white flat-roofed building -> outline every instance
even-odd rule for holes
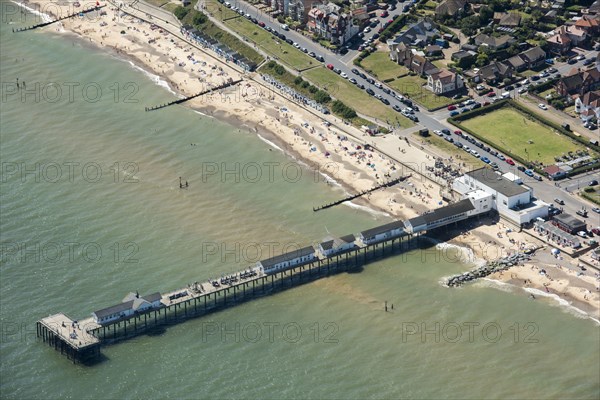
[[[503,177],[511,181],[520,185],[523,184],[523,180],[517,175],[511,172],[507,172],[501,175],[503,176]]]
[[[539,217],[543,218],[547,217],[548,213],[549,204],[546,203],[533,197],[532,189],[524,185],[520,185],[503,176],[496,173],[490,168],[485,167],[467,173],[453,181],[453,189],[457,192],[464,198],[469,197],[469,193],[474,191],[481,190],[491,195],[493,208],[498,211],[500,215],[518,225],[528,223]]]

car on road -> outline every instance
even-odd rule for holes
[[[491,163],[490,162],[489,158],[485,157],[481,157],[481,161],[482,161],[487,164]]]
[[[508,164],[512,166],[516,165],[515,164],[515,163],[512,159],[508,158],[507,159],[506,157],[505,162]]]
[[[564,205],[565,204],[564,200],[563,200],[559,198],[555,198],[554,201],[555,202],[560,205]]]
[[[546,105],[542,103],[538,104],[538,107],[543,110],[547,110],[548,109]]]
[[[366,91],[368,94],[372,96],[376,94],[375,93],[372,89],[368,88],[367,87]]]
[[[591,211],[593,211],[600,214],[600,208],[596,207],[595,207],[591,209],[593,210]]]
[[[598,180],[593,180],[589,182],[588,185],[589,186],[594,186],[598,185]]]
[[[452,117],[460,114],[460,112],[456,110],[452,111],[449,113],[450,117]]]

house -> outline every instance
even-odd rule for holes
[[[467,0],[445,0],[436,6],[435,13],[436,17],[449,16],[456,16],[461,14],[466,10]]]
[[[495,12],[493,18],[494,24],[498,26],[514,28],[519,26],[521,21],[521,17],[519,13],[513,12]]]
[[[428,80],[426,88],[430,90],[437,95],[441,95],[456,91],[463,88],[464,84],[462,79],[459,74],[443,69],[428,76]]]
[[[473,51],[468,51],[460,50],[451,54],[451,60],[457,63],[458,67],[464,68],[470,66],[476,59],[477,53]]]
[[[443,48],[438,45],[430,45],[425,48],[425,52],[426,56],[438,56],[443,54]]]
[[[402,42],[408,46],[414,45],[424,47],[427,43],[433,43],[434,37],[440,37],[440,33],[436,24],[429,19],[423,19],[409,26],[407,30],[401,32],[392,40],[387,44],[394,43],[398,44]]]
[[[589,91],[582,96],[578,96],[575,102],[575,112],[579,114],[581,119],[584,123],[588,122],[595,117],[597,121],[600,121],[600,91]]]
[[[393,41],[388,41],[388,46],[390,49],[390,58],[399,64],[407,67],[411,71],[420,75],[426,75],[437,70],[437,67],[430,62],[427,58],[417,54],[405,44],[403,42],[397,43]]]
[[[428,231],[453,223],[466,219],[474,215],[479,214],[481,209],[477,209],[474,205],[472,199],[466,198],[455,203],[418,216],[405,221],[404,223],[406,231],[412,234]],[[491,195],[486,195],[488,202],[487,211],[491,211]]]
[[[494,51],[506,48],[511,44],[515,42],[516,40],[510,36],[506,35],[501,35],[503,36],[497,37],[489,36],[485,34],[479,34],[474,38],[474,42],[476,46],[482,47],[482,46]]]
[[[326,4],[317,4],[312,7],[308,13],[307,20],[307,27],[310,32],[320,37],[327,39],[333,44],[343,44],[347,41],[359,31],[359,26],[354,24],[352,20],[352,14],[340,13],[341,7],[331,2]]]
[[[353,249],[357,247],[355,243],[356,237],[352,234],[344,236],[337,238],[333,238],[329,237],[319,244],[319,249],[322,254],[327,257],[334,255],[343,253]]]
[[[266,274],[271,274],[279,271],[283,271],[293,267],[311,262],[315,259],[315,250],[312,246],[308,246],[264,260],[259,261],[256,265],[260,269]]]
[[[105,324],[119,319],[128,317],[140,312],[159,308],[163,306],[161,302],[162,295],[158,292],[142,297],[137,293],[129,293],[119,304],[93,312],[92,316],[95,322],[101,324]]]
[[[506,78],[511,78],[514,68],[509,64],[501,62],[494,61],[484,67],[480,68],[477,74],[479,78],[478,82],[482,80],[490,84],[494,84],[502,82]]]
[[[575,27],[576,27],[586,32],[587,35],[592,36],[597,36],[600,32],[600,16],[596,15],[596,16],[583,15],[582,17],[575,22]]]
[[[533,69],[543,65],[546,59],[546,53],[540,46],[536,46],[517,55],[523,60],[525,64],[527,69]]]
[[[313,3],[320,3],[320,1],[312,0],[289,0],[288,16],[294,20],[302,23],[306,23],[308,19],[308,14],[312,7]]]
[[[512,57],[510,57],[507,61],[506,59],[506,63],[510,65],[515,71],[520,72],[527,69],[527,64],[524,59],[519,56],[521,55],[517,55]]]
[[[567,175],[566,172],[556,165],[552,165],[548,166],[543,169],[544,173],[548,176],[549,179],[554,180],[558,180],[566,178]]]
[[[571,234],[575,234],[580,231],[586,231],[586,223],[566,213],[562,213],[553,217],[552,224],[556,226],[560,229]]]
[[[360,232],[360,238],[363,243],[367,245],[373,244],[381,241],[386,240],[393,238],[407,235],[404,229],[404,221],[395,221],[390,223],[376,227]]]
[[[565,54],[571,47],[578,46],[585,42],[587,39],[587,35],[586,31],[576,26],[571,26],[563,25],[548,34],[546,38],[550,52],[556,54]]]
[[[547,217],[548,213],[548,204],[534,198],[531,189],[526,186],[515,183],[495,172],[490,167],[485,167],[471,171],[457,178],[453,183],[453,189],[458,193],[464,197],[468,197],[470,193],[477,190],[481,190],[492,196],[492,208],[498,211],[501,216],[514,223],[518,226],[532,221],[539,217]]]
[[[593,66],[585,70],[574,70],[566,76],[561,77],[556,86],[557,93],[562,96],[584,96],[586,92],[594,91],[600,88],[600,71]]]

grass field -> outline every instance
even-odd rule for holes
[[[443,152],[445,155],[456,157],[457,155],[461,158],[459,162],[464,163],[462,162],[468,163],[469,169],[477,169],[485,166],[486,164],[479,159],[466,154],[466,152],[458,148],[443,138],[436,135],[432,132],[430,132],[430,136],[426,137],[422,137],[417,130],[413,133],[414,139],[420,142],[424,142],[434,148],[430,149],[435,153],[439,153]]]
[[[403,129],[414,125],[414,123],[392,109],[358,88],[347,80],[342,78],[338,75],[324,67],[312,69],[301,74],[318,87],[325,89],[331,96],[340,100],[361,114],[376,118],[382,123],[386,121],[394,122],[398,121]]]
[[[428,109],[438,108],[448,106],[446,105],[457,103],[467,98],[465,97],[454,101],[451,97],[438,96],[424,87],[426,80],[416,75],[408,75],[404,77],[388,83],[389,86],[396,90],[399,94],[407,95],[412,99]]]
[[[596,190],[588,192],[584,191],[583,189],[580,193],[581,196],[598,205],[600,205],[600,192],[597,188]]]
[[[489,113],[462,121],[462,125],[470,129],[496,147],[519,156],[526,160],[542,162],[547,165],[554,163],[554,158],[570,151],[583,150],[583,146],[543,124],[529,118],[515,109],[507,106]]]
[[[390,60],[389,53],[380,51],[372,53],[361,61],[361,66],[368,72],[374,75],[380,80],[385,80],[399,77],[408,73],[408,69],[404,66],[398,64]]]
[[[212,15],[223,22],[226,26],[248,40],[247,44],[252,47],[258,46],[272,57],[292,68],[298,70],[302,70],[319,63],[306,54],[273,35],[257,25],[228,8],[213,0],[208,0],[206,4],[212,12]]]

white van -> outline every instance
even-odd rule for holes
[[[286,24],[282,24],[280,25],[281,29],[282,29],[286,31],[290,30],[289,29],[289,26]]]
[[[507,99],[505,98],[510,98],[510,94],[507,90],[507,92],[503,92],[501,96],[503,97],[501,98]]]

